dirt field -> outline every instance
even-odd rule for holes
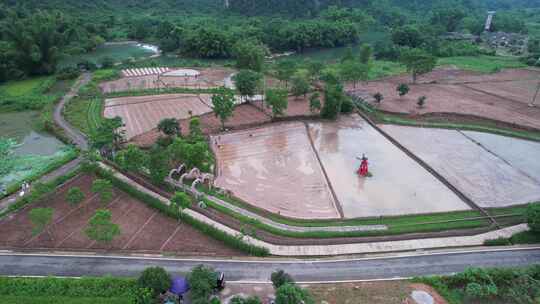
[[[126,97],[106,99],[105,103],[104,114],[105,118],[121,117],[125,124],[126,136],[128,140],[135,136],[142,134],[156,128],[161,119],[168,118],[185,119],[191,116],[197,116],[202,114],[211,112],[211,95],[205,94],[196,95],[186,94],[168,94],[164,95],[141,96],[133,97]]]
[[[540,200],[540,182],[533,177],[539,174],[533,170],[538,167],[538,157],[540,149],[540,144],[516,139],[499,136],[494,137],[472,132],[463,132],[451,130],[418,128],[389,125],[385,125],[381,127],[408,149],[414,153],[443,176],[452,184],[481,207],[500,207],[517,204],[522,204]]]
[[[418,304],[413,300],[411,295],[413,291],[423,291],[429,294],[433,299],[435,304],[448,304],[433,288],[423,284],[412,284],[407,281],[388,281],[386,282],[370,282],[327,284],[312,284],[308,285],[302,284],[302,287],[308,289],[314,299],[316,304],[322,303],[335,304]],[[236,295],[244,297],[251,296],[258,296],[262,301],[262,303],[270,303],[274,298],[275,290],[271,284],[242,284],[228,283],[226,288],[220,294],[220,298],[223,304],[229,304],[231,299]]]
[[[440,69],[421,77],[417,84],[413,85],[409,76],[403,75],[358,85],[355,90],[350,84],[346,89],[359,96],[372,101],[371,96],[378,92],[383,93],[384,99],[378,108],[386,111],[409,114],[444,113],[453,113],[478,116],[532,128],[540,129],[540,107],[532,108],[528,106],[533,97],[540,79],[540,70],[527,69],[507,70],[493,74],[482,74],[451,69]],[[399,97],[395,89],[399,83],[409,83],[411,91],[405,97]],[[426,106],[420,110],[416,103],[420,96],[427,96]]]
[[[333,188],[347,218],[378,216],[385,216],[441,212],[470,209],[463,201],[443,184],[374,129],[370,125],[357,115],[351,116],[342,116],[338,122],[318,122],[309,124],[310,133],[322,164],[328,175],[329,182]],[[371,176],[367,178],[359,177],[356,172],[361,164],[359,158],[364,154],[369,158]]]
[[[220,68],[195,68],[201,74],[197,77],[160,76],[158,82],[158,75],[151,75],[131,77],[125,77],[115,80],[101,83],[100,86],[101,90],[105,93],[119,92],[133,90],[156,89],[154,88],[174,87],[200,89],[212,88],[224,86],[234,71],[230,69]]]
[[[298,218],[312,218],[323,219],[340,217],[337,207],[323,173],[309,141],[305,125],[301,123],[283,123],[261,128],[246,130],[212,137],[211,139],[217,160],[218,174],[215,182],[216,186],[232,191],[235,196],[260,208],[289,217]]]
[[[250,104],[243,104],[235,107],[232,117],[229,118],[225,125],[227,129],[236,129],[251,126],[262,123],[268,122],[271,120],[270,116],[265,114],[257,108]],[[202,130],[204,134],[213,134],[221,131],[221,121],[211,112],[199,116]],[[150,131],[144,133],[133,138],[131,141],[138,146],[146,147],[151,146],[160,136],[164,136],[155,128]],[[190,118],[180,120],[180,124],[183,135],[189,135],[189,124]]]
[[[242,253],[228,247],[224,244],[200,233],[189,225],[180,223],[173,219],[165,216],[117,189],[114,190],[114,196],[112,200],[106,207],[113,214],[113,222],[120,226],[121,233],[110,245],[98,244],[88,239],[83,231],[88,221],[98,208],[103,208],[97,197],[90,192],[92,177],[88,176],[80,176],[60,188],[53,197],[20,211],[0,220],[0,248],[37,249],[76,250],[105,250],[153,253],[170,253],[180,255],[214,255],[221,256],[242,255]],[[53,223],[49,228],[50,233],[44,232],[34,237],[31,233],[31,224],[28,218],[28,214],[33,207],[50,207],[54,209]],[[65,199],[67,190],[74,186],[81,187],[87,198],[77,206],[70,206]]]

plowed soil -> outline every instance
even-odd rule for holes
[[[204,235],[190,226],[161,214],[118,189],[114,189],[114,197],[107,205],[103,205],[96,196],[91,193],[90,189],[93,177],[86,175],[82,175],[70,181],[58,189],[56,193],[40,202],[27,207],[0,220],[0,248],[8,249],[21,249],[76,250],[119,251],[150,253],[170,253],[178,255],[199,255],[232,256],[244,255],[240,252],[230,248],[221,242]],[[119,225],[121,232],[110,244],[101,244],[88,239],[84,232],[88,221],[98,208],[106,208],[111,211],[114,223]],[[36,207],[50,207],[54,209],[53,223],[47,227],[44,232],[35,236],[31,234],[32,226],[27,214]],[[86,195],[86,199],[75,207],[65,201],[67,190],[75,186],[80,187]]]
[[[529,107],[540,80],[540,70],[532,69],[511,69],[492,74],[483,74],[451,69],[440,69],[421,77],[416,84],[412,84],[409,76],[403,75],[357,85],[356,89],[351,85],[347,85],[347,90],[373,103],[373,94],[379,92],[385,97],[378,109],[386,111],[414,115],[432,113],[452,113],[477,116],[535,129],[540,129],[540,107]],[[398,96],[396,89],[400,83],[408,83],[411,91],[403,97]],[[420,96],[427,96],[426,105],[422,108],[417,107],[417,101]]]

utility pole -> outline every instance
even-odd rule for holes
[[[540,81],[539,81],[536,91],[532,100],[530,104],[528,105],[531,107],[535,107],[536,105],[536,100],[540,92]]]

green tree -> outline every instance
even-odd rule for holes
[[[417,26],[413,25],[408,25],[395,29],[392,33],[392,40],[396,45],[405,47],[414,48],[418,48],[422,46],[425,42],[424,36],[418,28]]]
[[[235,44],[233,48],[233,55],[236,60],[236,64],[237,68],[242,69],[247,69],[259,72],[261,72],[263,69],[265,57],[269,52],[266,46],[256,42],[249,40],[247,41],[240,41]]]
[[[291,79],[291,88],[293,95],[297,98],[302,95],[306,96],[310,89],[310,83],[308,74],[309,72],[308,71],[303,69],[298,69],[294,74]]]
[[[309,101],[310,112],[313,113],[319,112],[321,109],[320,93],[319,92],[315,92],[310,96]]]
[[[117,158],[119,163],[121,167],[129,171],[134,172],[139,172],[147,165],[148,159],[147,155],[139,148],[133,144],[129,144],[126,149],[121,151],[117,153]]]
[[[260,299],[256,296],[251,296],[247,298],[245,298],[238,296],[234,296],[230,301],[229,303],[232,304],[260,304],[262,303]]]
[[[365,76],[365,69],[366,65],[360,63],[355,61],[347,61],[349,62],[345,62],[340,65],[340,78],[344,80],[345,81],[349,81],[353,82],[354,89],[355,88],[356,88],[358,81],[365,79],[364,74]]]
[[[261,85],[262,78],[261,74],[254,71],[248,70],[242,70],[233,76],[233,80],[237,89],[241,96],[248,97],[253,97],[257,92]]]
[[[224,88],[220,88],[217,93],[212,96],[212,101],[213,109],[215,116],[219,118],[221,123],[222,129],[225,129],[225,124],[227,119],[231,117],[234,111],[235,102],[234,97],[234,93],[230,89]]]
[[[308,71],[309,71],[310,77],[312,81],[316,81],[319,80],[321,73],[324,67],[324,64],[320,61],[310,61],[308,60],[305,65]]]
[[[171,204],[173,208],[181,213],[183,210],[190,207],[192,203],[191,199],[186,193],[182,192],[175,192],[175,193],[171,199]]]
[[[289,86],[288,85],[288,82],[294,74],[296,70],[296,63],[290,60],[281,60],[276,63],[275,68],[275,75],[278,80],[285,83],[285,87]]]
[[[112,185],[110,181],[103,179],[96,179],[95,181],[94,179],[91,189],[91,191],[98,194],[100,198],[101,203],[104,204],[109,203],[112,198],[113,194]]]
[[[528,205],[526,212],[526,216],[528,225],[531,230],[532,231],[536,233],[540,233],[540,203],[532,203]]]
[[[200,119],[197,117],[193,117],[190,119],[189,126],[189,137],[191,141],[199,141],[204,139],[203,133],[201,127]]]
[[[137,281],[140,288],[147,288],[151,289],[154,296],[155,297],[164,292],[168,290],[171,286],[171,276],[164,268],[156,266],[158,267],[149,267],[144,270],[140,275]]]
[[[217,286],[217,274],[213,268],[203,265],[199,265],[194,267],[188,276],[188,280],[191,290],[191,297],[193,301],[198,300],[208,300],[213,291]]]
[[[400,58],[400,62],[406,66],[408,72],[412,74],[413,83],[417,83],[416,82],[418,76],[432,71],[435,67],[437,63],[437,58],[433,56],[425,51],[420,49],[415,49],[407,48],[402,50]]]
[[[359,59],[360,63],[363,64],[367,65],[371,62],[373,54],[373,48],[368,44],[362,44],[360,48],[360,52]]]
[[[81,189],[78,187],[71,187],[68,191],[66,199],[71,205],[75,205],[79,203],[84,200],[85,196]]]
[[[188,144],[184,146],[185,151],[184,152],[185,156],[184,160],[187,167],[192,168],[196,167],[204,171],[202,167],[207,158],[209,152],[208,146],[206,142],[197,142],[192,144]]]
[[[150,177],[153,182],[159,184],[163,183],[165,178],[168,174],[168,159],[169,161],[168,155],[164,149],[158,146],[154,146],[151,150],[149,154],[148,170],[150,171]]]
[[[311,296],[308,291],[294,284],[287,283],[281,286],[276,290],[276,295],[275,304],[297,304],[301,303],[308,304],[313,304],[314,302]]]
[[[180,135],[180,130],[181,132],[180,126],[178,122],[175,118],[166,118],[164,119],[163,119],[159,122],[157,127],[159,131],[163,132],[166,136]]]
[[[112,222],[112,215],[110,211],[105,209],[98,209],[90,220],[85,230],[85,233],[89,239],[99,242],[108,243],[121,233],[119,226],[113,223]]]
[[[282,285],[287,284],[293,284],[295,283],[292,277],[282,269],[274,271],[271,275],[271,280],[274,287],[276,289],[280,288]]]
[[[275,118],[279,116],[283,115],[288,106],[288,94],[286,90],[280,89],[268,89],[266,92],[266,102],[267,106],[271,108],[272,112],[272,117]]]
[[[343,101],[345,97],[343,90],[343,86],[339,83],[335,84],[327,83],[324,92],[325,96],[324,101],[324,105],[321,111],[321,116],[326,119],[337,119],[340,112]]]
[[[396,91],[397,91],[399,96],[402,97],[409,93],[410,89],[408,85],[403,83],[402,83],[397,86]]]
[[[32,234],[37,235],[43,232],[46,227],[51,223],[54,211],[52,208],[33,208],[29,213],[29,218],[33,226],[32,229]],[[48,235],[53,236],[48,229],[47,228]]]

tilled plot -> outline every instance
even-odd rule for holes
[[[405,76],[398,76],[359,85],[356,89],[349,85],[348,89],[352,94],[373,102],[372,96],[378,92],[384,96],[384,100],[378,106],[381,110],[414,115],[432,113],[453,113],[468,116],[476,116],[531,128],[540,129],[540,107],[532,108],[528,105],[532,100],[540,79],[540,70],[534,70],[522,69],[520,70],[505,70],[499,73],[491,74],[483,74],[449,70],[437,70],[420,79],[418,84],[410,84],[410,80]],[[399,97],[395,89],[399,83],[409,83],[410,91],[406,96]],[[417,102],[420,96],[427,96],[425,107],[419,108]]]
[[[184,119],[193,115],[197,116],[212,111],[209,105],[211,104],[211,96],[207,94],[196,95],[184,94],[168,94],[164,95],[129,97],[107,99],[104,111],[104,116],[108,118],[121,117],[125,125],[126,135],[127,139],[144,133],[156,128],[161,119],[168,118]]]
[[[8,247],[13,246],[21,247],[32,238],[31,228],[32,226],[28,214],[32,209],[30,205],[16,213],[10,215],[0,220],[0,245]],[[54,209],[53,217],[53,221],[56,221],[64,216],[71,211],[77,208],[68,204],[65,200],[66,193],[69,187],[80,187],[85,194],[87,198],[91,195],[90,191],[89,182],[92,179],[88,176],[83,176],[76,179],[74,179],[65,184],[65,186],[58,190],[53,198],[47,198],[43,201],[33,205],[34,208],[41,207],[50,207]],[[22,226],[26,229],[21,229]]]
[[[235,196],[260,208],[289,217],[298,218],[340,218],[336,204],[322,170],[310,143],[304,123],[287,123],[215,136],[211,138],[217,161],[218,173],[215,184],[219,187],[232,191]]]
[[[175,233],[179,221],[163,215],[119,190],[114,188],[115,193],[111,202],[105,206],[100,202],[97,196],[93,195],[89,191],[93,178],[89,176],[80,176],[57,190],[56,194],[45,201],[33,205],[0,220],[0,248],[43,249],[68,250],[116,250],[160,253],[167,246],[167,251],[179,254],[242,255],[239,251],[229,248],[224,244],[204,235],[190,227],[185,225]],[[84,232],[88,222],[98,208],[105,208],[111,210],[113,223],[118,224],[121,230],[121,234],[115,238],[111,244],[100,244],[88,239]],[[28,218],[28,214],[34,207],[52,207],[55,211],[55,223],[49,227],[50,235],[46,232],[34,237],[31,232],[32,226]],[[73,186],[79,186],[85,192],[87,200],[76,206],[69,205],[65,200],[65,195],[68,189]]]
[[[468,135],[459,131],[439,129],[430,129],[385,125],[381,127],[408,149],[418,156],[474,202],[482,207],[502,207],[517,204],[523,204],[540,200],[540,184],[520,169],[513,157],[521,155],[497,154],[496,150],[492,151],[477,143],[486,142],[482,139],[474,140]],[[513,139],[501,137],[507,144]],[[537,156],[529,158],[531,162],[537,162]],[[523,164],[523,160],[519,161]]]
[[[241,128],[247,126],[252,126],[255,124],[260,124],[271,120],[270,116],[264,113],[256,107],[250,104],[242,104],[235,107],[232,117],[229,118],[225,124],[226,128],[233,129]],[[201,115],[200,117],[201,128],[204,134],[209,134],[221,131],[221,123],[214,113],[212,112]],[[161,136],[159,131],[156,128],[150,131],[132,138],[132,142],[140,146],[150,146]],[[182,134],[187,135],[189,132],[189,123],[190,119],[184,119],[180,121]]]
[[[226,81],[234,72],[233,70],[220,68],[212,68],[194,69],[201,73],[197,77],[189,76],[167,76],[167,72],[159,76],[151,70],[152,68],[141,69],[149,72],[126,75],[120,79],[104,82],[100,84],[101,90],[105,93],[121,92],[135,90],[140,90],[162,88],[168,87],[171,88],[183,88],[202,89],[215,88],[224,86]]]

